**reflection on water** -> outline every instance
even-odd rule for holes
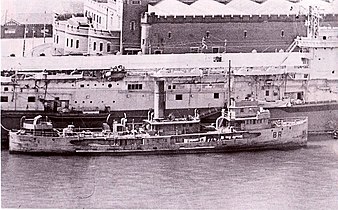
[[[2,207],[11,208],[156,208],[217,208],[240,209],[338,209],[338,141],[322,141],[320,142],[310,142],[307,148],[298,150],[284,151],[249,152],[225,154],[181,155],[135,156],[116,157],[112,156],[39,156],[17,155],[8,154],[8,151],[2,151],[2,177],[1,183]]]

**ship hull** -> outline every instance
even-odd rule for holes
[[[293,150],[303,148],[307,146],[307,143],[302,143],[288,142],[290,143],[276,144],[272,145],[250,146],[238,146],[214,148],[208,148],[185,150],[148,150],[134,151],[135,150],[127,151],[129,150],[120,151],[93,150],[84,151],[80,150],[76,151],[10,151],[11,154],[22,154],[42,156],[49,155],[47,156],[54,155],[70,155],[74,156],[75,155],[80,156],[91,155],[89,156],[98,155],[125,156],[132,155],[164,155],[187,154],[192,154],[215,153],[227,153],[246,152],[250,152],[270,150]]]
[[[324,103],[322,104],[316,104],[302,105],[290,107],[281,107],[269,108],[272,118],[296,117],[301,116],[308,118],[309,126],[309,140],[319,140],[323,138],[327,139],[332,137],[331,132],[338,128],[338,103]],[[107,119],[108,113],[92,114],[84,114],[80,113],[76,114],[72,113],[52,113],[37,111],[9,111],[1,110],[1,126],[2,124],[1,132],[2,148],[8,148],[8,130],[19,129],[20,121],[21,117],[24,116],[31,118],[40,114],[49,116],[56,128],[61,128],[65,127],[69,124],[73,124],[75,127],[86,128],[100,128],[103,122]],[[112,112],[112,118],[120,119],[126,113],[129,119],[134,119],[136,123],[140,122],[147,117],[148,110],[134,111],[116,111]],[[219,117],[219,111],[222,107],[214,107],[216,108],[204,109],[199,109],[201,112],[208,113],[208,110],[211,110],[208,115],[201,119],[203,123],[213,123],[217,117]],[[183,115],[193,114],[193,109],[177,109],[175,110],[166,110],[166,115],[173,113]]]
[[[228,152],[248,151],[274,149],[292,149],[306,146],[307,142],[307,130],[308,126],[307,119],[299,118],[295,124],[248,132],[222,133],[213,132],[209,133],[199,133],[183,135],[165,136],[149,136],[143,137],[130,135],[126,137],[115,137],[117,136],[91,134],[90,136],[62,136],[58,137],[36,136],[25,134],[18,132],[10,132],[9,147],[9,152],[14,153],[39,154],[71,154],[75,155],[92,154],[127,155],[133,154],[137,155],[144,154],[178,154]]]

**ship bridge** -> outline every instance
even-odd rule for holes
[[[318,36],[314,37],[299,37],[295,40],[298,46],[302,48],[338,48],[338,27],[320,27]]]

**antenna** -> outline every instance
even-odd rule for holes
[[[316,38],[318,36],[319,30],[319,20],[322,18],[320,14],[319,13],[318,8],[316,7],[309,6],[309,11],[307,23],[307,36],[312,38]]]
[[[8,10],[5,11],[5,15],[4,24],[8,23],[7,22],[7,16]]]
[[[228,81],[228,108],[230,107],[231,103],[231,60],[229,60],[229,66]]]

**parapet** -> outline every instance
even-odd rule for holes
[[[142,23],[148,24],[163,23],[224,23],[235,22],[233,23],[240,22],[277,22],[304,22],[308,18],[304,15],[275,15],[277,14],[269,15],[214,15],[178,16],[172,16],[174,15],[166,16],[160,16],[153,13],[145,12],[142,18]],[[338,21],[338,16],[334,14],[327,14],[323,17],[324,21]]]

